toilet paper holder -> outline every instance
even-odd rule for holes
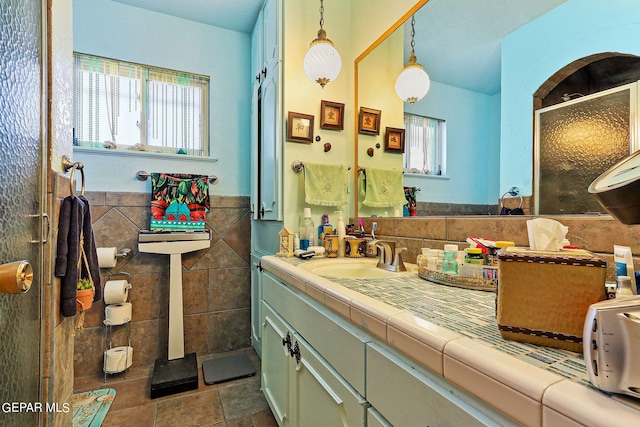
[[[130,282],[130,280],[131,274],[127,272],[117,272],[111,273],[113,272],[108,272],[108,280],[118,276],[125,276],[128,282]]]
[[[131,253],[131,249],[127,248],[123,248],[121,253],[117,253],[116,256],[116,258],[125,258]]]

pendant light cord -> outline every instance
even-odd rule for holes
[[[323,0],[320,0],[321,5],[319,10],[320,14],[320,20],[319,22],[321,30],[323,28],[324,20],[323,16],[324,12]]]
[[[416,53],[414,52],[415,42],[414,38],[415,34],[415,18],[416,17],[412,16],[411,25],[411,44],[410,44],[412,51],[412,53]]]

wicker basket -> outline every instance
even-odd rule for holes
[[[496,306],[497,323],[501,334],[504,338],[579,352],[582,352],[582,338],[585,316],[590,305],[606,298],[605,287],[606,261],[590,252],[582,250],[571,250],[556,252],[536,251],[520,248],[510,247],[502,249],[499,253],[499,275]]]

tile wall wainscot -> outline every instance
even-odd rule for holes
[[[525,215],[531,214],[531,196],[523,196],[521,200],[520,197],[507,197],[499,199],[498,204],[458,204],[450,203],[424,202],[418,201],[416,204],[416,212],[417,216],[446,216],[469,215],[498,215],[501,207],[505,207],[511,209],[519,207],[522,208]]]
[[[529,246],[526,221],[536,217],[526,216],[469,216],[381,218],[363,218],[366,231],[370,232],[372,222],[377,222],[376,237],[395,240],[402,246],[406,246],[408,250],[402,254],[403,261],[413,263],[423,247],[442,249],[445,243],[457,243],[461,249],[468,247],[466,240],[467,236],[483,237],[496,240],[514,241],[517,246]],[[634,254],[634,270],[639,272],[640,264],[640,225],[624,225],[608,215],[597,216],[575,215],[548,217],[557,220],[569,228],[567,237],[570,242],[605,258],[607,262],[607,280],[615,281],[615,273],[613,259],[613,244],[629,246]],[[358,223],[351,218],[350,223]]]
[[[248,197],[211,196],[211,209],[206,218],[206,225],[212,232],[211,247],[207,249],[184,254],[182,258],[185,353],[195,352],[199,356],[207,354],[242,349],[250,346],[250,213]],[[137,238],[139,230],[149,229],[150,197],[148,193],[123,193],[91,192],[86,194],[90,202],[95,238],[98,247],[130,248],[133,252],[129,257],[119,259],[116,266],[110,270],[102,269],[102,284],[106,283],[110,273],[126,272],[130,274],[131,288],[128,299],[132,303],[131,342],[134,352],[132,367],[152,366],[158,357],[167,357],[169,281],[169,256],[138,252]],[[86,313],[84,329],[78,331],[75,338],[74,368],[75,378],[102,373],[104,325],[104,302],[98,302]],[[125,345],[124,328],[115,327],[113,346]]]

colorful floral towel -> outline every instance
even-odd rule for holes
[[[151,173],[152,187],[151,213],[150,230],[200,230],[205,228],[206,214],[210,208],[208,190],[208,177],[203,175],[183,174]]]
[[[101,389],[87,392],[79,393],[73,395],[73,427],[100,427],[116,395],[115,389],[107,389]]]

